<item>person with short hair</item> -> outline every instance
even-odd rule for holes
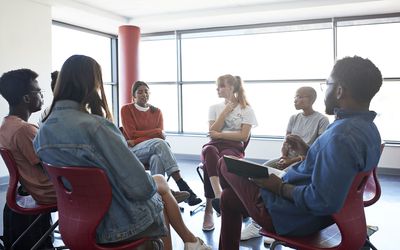
[[[333,223],[331,215],[339,211],[342,207],[354,178],[359,172],[370,171],[378,164],[381,152],[381,138],[378,130],[373,121],[377,113],[369,110],[371,100],[379,90],[382,84],[382,76],[380,71],[370,60],[356,56],[342,58],[336,62],[326,83],[325,100],[326,114],[335,116],[335,120],[317,140],[309,147],[298,135],[288,135],[286,141],[292,149],[306,156],[304,160],[291,167],[281,179],[273,174],[265,178],[247,179],[228,172],[226,166],[222,164],[220,170],[220,178],[223,191],[221,197],[221,212],[222,218],[219,250],[232,250],[239,249],[240,235],[243,216],[250,216],[261,226],[266,230],[282,235],[293,236],[306,236],[325,228]]]
[[[38,129],[37,125],[27,122],[31,114],[41,110],[43,103],[43,96],[37,80],[38,74],[30,69],[19,69],[7,72],[2,75],[0,79],[0,94],[5,98],[9,105],[9,114],[4,118],[0,128],[0,146],[8,149],[12,154],[16,162],[20,177],[19,181],[21,185],[18,190],[18,194],[23,199],[25,204],[35,203],[42,204],[52,204],[56,203],[56,195],[54,187],[46,174],[34,149],[32,143]],[[5,204],[3,215],[4,225],[3,233],[5,238],[6,249],[8,249],[18,237],[33,221],[38,215],[25,215],[19,214],[13,211]],[[51,226],[51,219],[50,214],[45,214],[30,232],[29,236],[17,244],[16,249],[30,249]],[[48,237],[45,242],[44,247],[53,247],[51,237]]]
[[[313,109],[313,105],[318,95],[313,87],[303,86],[296,90],[294,101],[294,106],[296,110],[302,110],[302,112],[292,115],[289,120],[286,132],[286,135],[298,135],[307,145],[311,145],[326,129],[329,124],[329,121],[327,117],[319,112]],[[302,155],[290,149],[288,144],[285,140],[281,150],[282,154],[281,157],[267,161],[264,165],[287,171],[287,168],[296,163],[305,159],[305,155]],[[259,233],[260,226],[252,220],[244,229],[241,234],[241,240],[246,240],[261,236]],[[271,244],[273,240],[271,238],[265,237],[264,242],[267,244]]]

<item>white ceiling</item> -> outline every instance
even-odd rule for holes
[[[30,0],[52,6],[52,19],[117,35],[119,26],[127,24],[139,26],[142,33],[225,26],[283,21],[299,20],[332,17],[400,12],[400,0],[199,0],[69,0]]]

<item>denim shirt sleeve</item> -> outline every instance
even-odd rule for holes
[[[308,211],[317,216],[329,215],[338,211],[344,203],[348,191],[356,174],[358,173],[361,159],[358,159],[360,153],[356,143],[352,143],[351,136],[339,135],[333,135],[328,143],[324,144],[322,149],[318,153],[313,155],[311,151],[310,157],[314,157],[314,170],[311,177],[313,179],[309,185],[296,186],[293,192],[293,196],[296,206]]]
[[[149,200],[156,192],[156,184],[152,177],[147,173],[146,173],[143,165],[134,154],[130,151],[124,138],[117,127],[112,123],[104,119],[101,119],[96,129],[91,130],[92,142],[105,164],[111,166],[109,169],[111,178],[115,178],[115,183],[124,194],[127,197],[133,200]]]

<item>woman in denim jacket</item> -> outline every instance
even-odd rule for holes
[[[184,242],[185,249],[211,249],[200,239],[195,237],[184,224],[176,202],[163,176],[157,175],[153,177],[146,173],[143,166],[137,158],[128,148],[125,140],[117,127],[111,122],[112,118],[107,103],[103,87],[101,68],[95,60],[89,57],[81,55],[73,55],[63,65],[55,88],[53,101],[49,114],[45,117],[34,142],[34,147],[41,160],[54,165],[63,166],[97,166],[106,172],[112,188],[112,204],[97,229],[97,243],[112,243],[122,241],[128,241],[147,236],[163,236],[165,249],[172,249],[171,238],[168,228],[169,222]]]

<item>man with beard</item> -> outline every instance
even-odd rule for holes
[[[239,242],[243,215],[250,216],[261,226],[267,230],[281,235],[294,236],[306,236],[318,231],[332,223],[331,215],[340,210],[346,198],[354,177],[360,172],[370,171],[377,165],[380,157],[380,149],[381,139],[378,130],[373,121],[377,113],[369,110],[370,101],[379,90],[382,83],[382,74],[370,60],[355,56],[341,59],[337,61],[326,83],[325,98],[326,114],[335,115],[335,120],[319,138],[309,148],[298,136],[289,135],[286,140],[292,149],[306,156],[305,160],[292,167],[282,179],[272,174],[268,178],[250,179],[244,178],[228,172],[226,166],[222,164],[220,170],[221,185],[223,189],[221,200],[221,209],[222,219],[220,241],[220,249],[229,250],[239,249]]]

